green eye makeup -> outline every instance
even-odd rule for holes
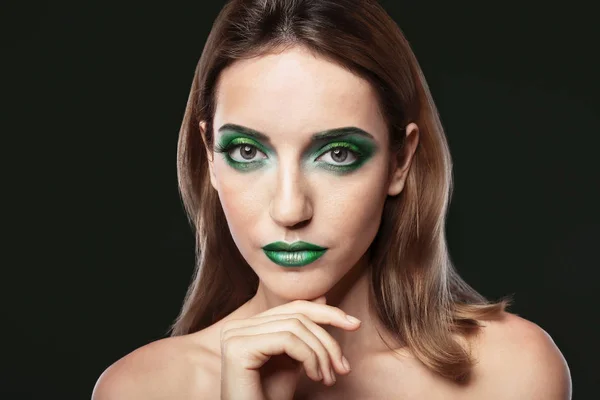
[[[221,136],[219,143],[216,144],[214,151],[218,153],[222,153],[226,161],[231,167],[241,171],[251,171],[261,167],[266,163],[267,155],[272,153],[259,143],[252,139],[242,135],[228,133]],[[261,153],[264,157],[260,157]]]
[[[350,173],[360,168],[375,154],[377,147],[373,140],[368,138],[369,134],[356,134],[357,128],[341,128],[330,134],[331,131],[319,134],[303,157],[304,163],[313,168],[321,168],[334,173],[342,175]],[[214,152],[222,154],[226,162],[233,168],[241,172],[249,172],[263,167],[268,164],[270,159],[276,156],[274,151],[253,138],[255,136],[264,140],[265,136],[261,134],[254,134],[252,130],[242,128],[251,133],[223,132],[215,146]],[[333,140],[324,145],[327,140]]]
[[[375,144],[370,140],[357,137],[349,137],[341,141],[330,142],[317,151],[317,156],[313,163],[317,167],[322,168],[340,174],[344,174],[352,172],[359,168],[372,157],[376,150]]]

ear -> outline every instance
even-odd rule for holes
[[[213,164],[214,160],[214,152],[209,147],[207,143],[206,134],[206,121],[200,121],[199,125],[200,131],[204,145],[207,154],[207,158],[209,169],[209,175],[212,187],[217,191],[216,184],[216,177],[215,177]]]
[[[405,132],[406,132],[405,142],[400,153],[396,154],[392,164],[393,168],[391,174],[388,191],[388,195],[392,196],[396,196],[403,190],[410,166],[419,141],[419,128],[415,123],[411,123],[406,126]]]

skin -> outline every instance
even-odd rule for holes
[[[302,376],[295,399],[397,398],[410,399],[507,399],[562,400],[570,398],[571,382],[567,364],[549,335],[532,322],[508,313],[500,321],[484,321],[482,333],[470,341],[472,353],[477,361],[469,385],[458,386],[435,375],[405,348],[394,348],[393,352],[380,340],[379,333],[393,346],[393,341],[368,307],[368,267],[364,255],[377,232],[385,198],[401,194],[419,138],[419,127],[413,123],[406,126],[405,163],[398,164],[388,152],[387,131],[373,91],[367,82],[336,65],[313,56],[298,47],[281,53],[237,62],[221,73],[214,122],[217,152],[208,151],[211,184],[218,193],[235,243],[261,281],[256,295],[228,316],[200,332],[156,341],[139,348],[116,362],[101,375],[94,390],[93,400],[181,398],[220,398],[221,358],[221,333],[226,324],[238,323],[279,306],[300,312],[301,308],[294,300],[313,300],[325,294],[328,304],[361,320],[360,329],[342,329],[323,324],[324,328],[339,345],[340,352],[350,361],[351,373],[337,376],[337,382],[331,387]],[[354,168],[338,168],[325,165],[334,161],[333,154],[323,155],[328,142],[312,143],[314,133],[345,127],[357,127],[373,138],[362,138],[361,150],[369,157]],[[329,248],[318,260],[303,267],[285,268],[274,263],[262,252],[262,246],[276,241],[293,242],[299,240]],[[248,148],[246,154],[256,163],[249,167],[233,163],[245,161],[240,148],[230,153],[224,153],[226,146],[235,138],[240,145],[256,144],[257,151]],[[235,124],[251,128],[268,136],[269,142],[254,140],[236,130],[219,130],[224,124]],[[350,157],[339,163],[352,163],[355,159]]]
[[[383,350],[386,346],[378,340],[375,318],[366,307],[368,294],[366,252],[377,232],[386,196],[397,196],[402,190],[418,140],[419,128],[412,122],[406,128],[405,162],[400,165],[389,151],[388,132],[373,89],[367,81],[328,61],[317,58],[298,47],[282,53],[236,63],[221,73],[218,87],[214,131],[217,153],[209,152],[211,183],[219,195],[232,236],[241,253],[260,278],[257,294],[239,310],[238,317],[251,316],[296,299],[310,300],[326,294],[328,302],[363,321],[359,332],[332,331],[337,341],[346,342],[350,333],[357,353],[364,353],[364,346]],[[276,241],[294,242],[298,239],[328,248],[327,252],[316,261],[302,268],[283,268],[267,258],[260,247]],[[366,133],[313,141],[313,135],[334,129],[352,127]],[[241,125],[268,136],[268,141],[260,141],[234,129],[219,129],[226,124]],[[336,158],[333,146],[343,146],[357,153],[348,152]],[[240,146],[228,153],[223,151],[232,140]],[[247,149],[245,159],[243,145],[252,144],[256,150]]]

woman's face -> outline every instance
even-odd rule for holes
[[[369,83],[333,63],[315,57],[300,48],[293,48],[280,54],[239,61],[222,72],[219,82],[213,136],[217,152],[209,155],[212,185],[217,190],[232,236],[242,255],[259,277],[261,284],[279,298],[289,300],[315,298],[327,292],[362,258],[377,233],[386,196],[398,194],[402,189],[403,179],[388,179],[389,152],[387,130],[373,90]],[[297,242],[308,242],[326,250],[306,249],[289,253],[278,248],[267,250],[262,248],[275,242]]]

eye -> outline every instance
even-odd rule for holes
[[[238,162],[242,163],[246,163],[256,161],[267,158],[265,154],[257,149],[256,147],[250,144],[242,144],[234,146],[227,151],[232,160]],[[255,158],[258,152],[264,156],[264,157],[256,159]]]
[[[346,147],[341,146],[337,146],[330,149],[317,158],[315,161],[321,159],[329,164],[332,164],[338,166],[346,166],[354,164],[358,159],[357,154],[353,151]]]

